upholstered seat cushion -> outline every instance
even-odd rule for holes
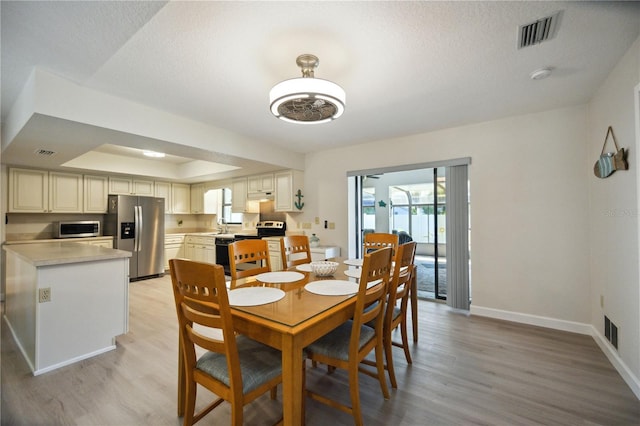
[[[236,340],[240,360],[240,364],[243,384],[243,393],[247,393],[256,388],[261,384],[270,380],[281,374],[281,352],[248,338],[241,336],[237,336]],[[196,368],[205,372],[228,386],[230,385],[226,359],[225,355],[212,352],[207,352],[197,360]]]
[[[350,339],[352,330],[353,322],[350,320],[309,345],[305,350],[308,353],[323,355],[336,359],[344,360],[348,360]],[[375,330],[368,326],[362,324],[360,336],[360,348],[375,336]]]

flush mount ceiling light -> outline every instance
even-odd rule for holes
[[[275,85],[270,92],[270,105],[271,111],[276,117],[289,122],[305,124],[314,124],[327,122],[336,119],[344,113],[346,92],[338,85],[328,80],[314,78],[314,70],[319,64],[318,58],[310,54],[304,54],[297,57],[296,63],[302,69],[302,77],[283,81]]]
[[[157,158],[161,158],[165,157],[165,154],[160,152],[150,151],[143,151],[143,154],[148,157]]]
[[[529,77],[533,80],[539,80],[544,79],[551,75],[552,70],[549,68],[542,68],[532,72]]]

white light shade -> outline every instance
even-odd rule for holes
[[[142,153],[146,156],[154,158],[161,158],[165,157],[165,154],[160,152],[150,151],[145,151]]]
[[[346,95],[344,90],[338,85],[330,81],[311,77],[302,77],[283,81],[274,86],[270,92],[270,104],[271,112],[277,117],[285,121],[306,124],[316,124],[330,121],[339,117],[343,114],[345,107]],[[292,105],[292,101],[306,104],[305,110],[289,114],[280,107],[284,104]],[[307,118],[298,118],[304,114]]]

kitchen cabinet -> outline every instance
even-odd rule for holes
[[[81,174],[76,174],[57,172],[49,172],[49,206],[48,211],[54,213],[82,213],[83,209],[83,178]]]
[[[258,199],[263,198],[267,196],[272,196],[274,189],[274,174],[263,174],[265,175],[249,176],[247,179],[247,199]]]
[[[259,213],[259,202],[254,200],[250,201],[247,200],[247,177],[243,178],[232,180],[231,188],[232,194],[232,212],[237,213]]]
[[[191,214],[190,199],[190,185],[185,184],[171,183],[172,205],[172,210],[171,208],[173,214]]]
[[[281,237],[266,237],[262,239],[267,240],[269,253],[271,269],[273,271],[282,271],[282,260],[280,244]]]
[[[148,196],[154,196],[154,181],[136,179],[123,177],[109,177],[109,194],[133,195]]]
[[[192,184],[190,187],[190,210],[192,214],[200,214],[204,213],[204,198],[205,186],[203,182],[198,184]]]
[[[187,235],[185,238],[185,257],[192,260],[211,263],[215,263],[216,260],[215,255],[215,236],[197,236]]]
[[[275,190],[274,211],[285,212],[299,212],[303,211],[304,203],[304,198],[298,199],[297,195],[299,190],[304,195],[304,176],[302,172],[294,170],[285,171],[274,173]]]
[[[95,238],[87,238],[83,240],[77,241],[75,241],[84,244],[108,248],[113,248],[113,237],[99,237]]]
[[[222,189],[212,189],[206,190],[205,186],[204,199],[204,212],[207,214],[217,214],[220,208],[222,200]]]
[[[171,183],[167,182],[160,182],[156,181],[154,184],[154,196],[157,197],[164,198],[165,202],[165,214],[172,213],[172,199],[171,194],[172,192],[171,187],[172,189]]]
[[[84,188],[83,192],[84,196],[83,205],[83,211],[86,213],[107,213],[108,183],[108,177],[104,176],[100,176],[84,175]]]
[[[341,252],[340,247],[336,246],[320,246],[318,247],[314,247],[310,248],[311,256],[311,261],[319,261],[330,260],[339,257]]]
[[[173,234],[169,235],[165,235],[164,244],[164,266],[165,270],[169,270],[169,260],[175,258],[181,258],[185,257],[184,245],[184,241],[185,237],[184,234]]]
[[[83,178],[81,174],[77,174],[39,170],[10,168],[9,173],[9,199],[8,212],[43,213],[83,213]]]

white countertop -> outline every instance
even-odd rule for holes
[[[45,243],[13,244],[3,246],[4,250],[15,254],[24,259],[35,266],[44,266],[86,262],[130,257],[132,252],[85,244],[79,244],[71,242],[49,242]]]

